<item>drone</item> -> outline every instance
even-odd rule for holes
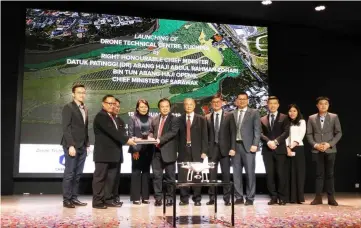
[[[181,164],[180,162],[181,168],[183,168],[188,169],[187,180],[188,182],[192,182],[193,180],[193,175],[195,171],[196,173],[196,175],[194,175],[194,178],[198,180],[201,180],[201,182],[209,182],[207,174],[203,171],[208,170],[211,168],[215,168],[215,163],[213,162],[206,164],[208,163],[198,162],[182,162]]]

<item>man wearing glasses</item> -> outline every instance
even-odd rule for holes
[[[136,145],[136,143],[126,135],[124,128],[119,126],[114,116],[114,110],[116,103],[114,96],[110,95],[105,95],[102,101],[102,109],[95,117],[93,125],[95,137],[94,154],[95,170],[93,176],[93,181],[92,185],[93,189],[93,200],[92,204],[93,208],[101,209],[105,209],[108,207],[121,207],[122,203],[116,200],[114,195],[112,197],[111,191],[115,182],[116,174],[118,171],[118,165],[120,161],[122,152],[122,145],[126,144],[131,145]],[[105,189],[110,189],[105,195]]]
[[[84,105],[85,95],[85,89],[84,85],[74,85],[72,88],[72,93],[73,101],[65,105],[62,112],[62,122],[63,136],[61,142],[64,151],[65,159],[65,167],[63,179],[63,206],[67,208],[75,208],[75,205],[80,206],[86,206],[87,204],[79,201],[77,196],[80,178],[83,171],[85,161],[87,154],[87,148],[89,148],[88,125],[88,112]]]
[[[120,159],[118,163],[117,164],[116,171],[115,180],[111,180],[110,178],[107,178],[107,181],[110,182],[114,181],[114,184],[110,183],[107,183],[106,186],[110,186],[113,185],[113,189],[106,189],[106,198],[113,198],[117,203],[122,204],[120,200],[119,191],[120,177],[121,165],[123,162],[123,150],[120,154]],[[115,99],[115,104],[113,112],[113,117],[114,117],[119,129],[120,133],[121,134],[122,134],[126,133],[124,121],[118,116],[120,109],[120,100],[116,98]]]
[[[249,100],[247,93],[243,92],[238,94],[236,102],[237,108],[233,113],[234,115],[236,126],[236,153],[233,159],[233,174],[236,200],[235,204],[253,205],[255,196],[256,182],[255,168],[256,166],[255,156],[260,142],[261,132],[261,125],[259,111],[248,107]],[[245,168],[246,178],[246,196],[244,197],[243,191],[242,174],[243,167]]]
[[[222,105],[223,99],[220,93],[212,97],[211,104],[213,111],[212,113],[206,115],[208,134],[208,150],[209,162],[214,162],[216,167],[210,170],[210,179],[213,181],[217,181],[217,177],[218,163],[220,163],[222,174],[222,182],[230,182],[230,164],[231,166],[230,158],[235,155],[236,145],[236,128],[234,119],[232,113],[225,113],[222,109]],[[223,195],[224,202],[226,206],[231,206],[230,199],[231,188],[228,186],[223,186]],[[209,190],[210,200],[206,205],[211,205],[215,204],[215,195],[214,188],[210,186]]]

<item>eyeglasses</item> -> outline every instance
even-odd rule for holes
[[[76,92],[76,94],[84,94],[85,96],[86,92]]]
[[[104,102],[105,103],[111,106],[117,105],[115,104],[117,103]]]

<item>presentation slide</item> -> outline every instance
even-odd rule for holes
[[[196,112],[204,115],[212,111],[210,104],[211,97],[219,91],[226,100],[223,105],[223,110],[230,111],[236,109],[234,102],[238,93],[245,90],[248,94],[250,107],[258,109],[262,116],[266,114],[266,101],[268,97],[268,33],[266,27],[162,19],[80,12],[37,9],[27,9],[26,14],[25,44],[23,73],[20,147],[15,174],[25,176],[29,174],[51,174],[64,173],[64,153],[60,143],[62,136],[61,118],[62,108],[72,100],[71,87],[76,84],[84,84],[86,88],[86,105],[89,111],[89,127],[90,143],[94,145],[93,119],[101,109],[101,100],[104,95],[111,94],[121,100],[120,116],[126,123],[134,113],[137,100],[141,98],[147,100],[150,105],[150,116],[158,115],[157,103],[160,99],[166,97],[172,101],[172,114],[178,116],[183,113],[183,99],[190,97],[196,101]],[[121,173],[131,173],[131,157],[128,151],[128,146],[123,146],[124,160]],[[92,147],[85,164],[84,173],[93,173],[94,169]],[[265,173],[262,157],[259,151],[256,156],[256,173]]]

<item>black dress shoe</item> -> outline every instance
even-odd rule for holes
[[[338,204],[336,200],[335,200],[333,196],[328,196],[328,204],[332,206],[338,206]]]
[[[72,202],[74,205],[79,206],[86,206],[87,204],[88,203],[84,203],[80,201],[77,199],[73,199]]]
[[[268,203],[268,205],[272,205],[277,204],[277,199],[271,199]]]
[[[316,196],[314,200],[309,204],[314,205],[318,205],[323,204],[322,200],[322,196]]]
[[[211,200],[207,202],[206,205],[214,205],[215,203],[215,201],[213,200]]]
[[[239,198],[241,199],[235,199],[237,200],[233,203],[236,205],[244,204],[244,202],[243,198]]]
[[[108,207],[121,207],[122,205],[122,203],[118,203],[114,201],[112,202],[107,202],[104,204]]]
[[[224,205],[226,206],[230,206],[233,205],[229,202],[224,202]]]
[[[189,202],[186,202],[180,201],[179,204],[181,206],[189,205]]]
[[[93,205],[92,207],[96,209],[107,209],[107,206],[104,204],[99,204],[97,205]]]
[[[161,206],[162,206],[162,200],[156,200],[154,205],[158,207]]]
[[[196,206],[201,206],[201,202],[198,201],[193,204]]]
[[[148,200],[142,200],[142,204],[150,204],[150,201]]]
[[[141,205],[141,201],[133,201],[133,204],[136,205]]]
[[[286,201],[282,200],[279,200],[279,205],[286,205]]]
[[[173,201],[171,200],[167,200],[166,202],[166,206],[173,206]]]
[[[63,207],[68,208],[75,208],[75,205],[71,202],[73,201],[64,201],[63,203]]]
[[[253,205],[253,201],[251,200],[246,200],[245,204],[246,206],[251,205]]]

